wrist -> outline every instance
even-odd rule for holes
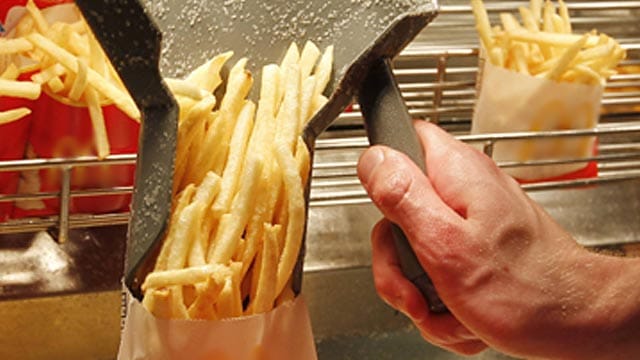
[[[585,272],[593,280],[587,283],[592,284],[593,303],[588,307],[589,311],[584,317],[588,324],[583,324],[593,336],[590,342],[595,346],[590,351],[590,358],[608,359],[632,358],[640,353],[640,344],[637,340],[640,336],[640,287],[637,282],[640,277],[640,258],[623,258],[590,253],[587,257],[585,264],[590,264],[591,269]]]

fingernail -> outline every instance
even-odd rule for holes
[[[362,182],[366,185],[371,175],[374,171],[377,166],[381,164],[384,160],[385,155],[383,150],[378,147],[373,147],[365,151],[365,152],[360,159],[358,166],[358,174]]]

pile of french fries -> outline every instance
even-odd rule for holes
[[[567,7],[563,0],[558,0],[558,8],[549,0],[543,4],[542,0],[530,0],[530,7],[520,7],[519,11],[522,22],[518,21],[514,15],[509,13],[500,13],[501,25],[491,26],[488,15],[482,0],[471,0],[477,28],[485,56],[493,65],[509,69],[515,72],[559,82],[568,82],[592,85],[603,85],[606,79],[615,74],[618,63],[626,57],[626,52],[615,40],[604,34],[598,34],[595,30],[581,35],[573,34],[571,21]]]
[[[213,320],[267,312],[279,304],[294,297],[291,279],[302,245],[305,221],[304,191],[310,171],[310,154],[300,135],[307,122],[327,100],[323,93],[332,72],[333,48],[329,46],[323,53],[311,42],[307,42],[301,52],[294,42],[290,47],[280,65],[270,64],[263,67],[258,104],[247,99],[253,83],[252,75],[246,68],[247,58],[240,59],[231,67],[226,84],[221,80],[220,71],[233,53],[220,54],[196,69],[184,79],[166,79],[177,100],[180,108],[174,187],[174,203],[169,226],[153,271],[146,278],[142,286],[144,294],[143,305],[158,318]],[[219,101],[212,93],[220,86],[225,86],[224,96]]]
[[[128,116],[136,121],[140,121],[140,113],[88,26],[76,8],[78,21],[71,23],[59,22],[49,23],[33,0],[29,0],[26,5],[27,12],[14,29],[4,38],[0,38],[0,96],[20,98],[36,100],[43,90],[62,102],[74,105],[87,106],[92,124],[97,155],[101,158],[108,156],[110,152],[102,106],[113,103]],[[20,107],[0,113],[0,124],[15,121],[31,113],[28,107]],[[18,80],[23,74],[31,74],[28,81]]]

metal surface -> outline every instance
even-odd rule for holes
[[[330,96],[329,101],[310,123],[307,133],[313,138],[319,135],[349,103],[371,62],[380,58],[396,56],[435,15],[436,2],[422,0],[366,1],[362,0],[292,1],[227,1],[215,4],[201,2],[185,6],[183,1],[169,0],[160,2],[145,0],[145,4],[167,37],[162,54],[162,71],[165,76],[181,76],[216,54],[233,50],[236,59],[246,56],[249,60],[247,67],[257,74],[262,65],[280,61],[292,41],[296,41],[300,47],[306,40],[311,40],[321,48],[334,45],[334,72],[325,92]]]

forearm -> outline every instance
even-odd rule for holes
[[[620,258],[597,256],[602,265],[600,270],[605,276],[605,282],[601,283],[602,289],[599,293],[599,306],[608,316],[609,321],[608,326],[602,329],[602,346],[601,359],[630,359],[640,357],[640,308],[640,258]]]

